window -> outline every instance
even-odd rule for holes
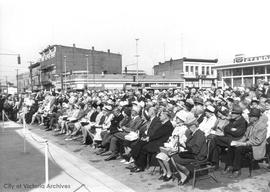
[[[265,74],[265,67],[263,66],[258,66],[260,67],[255,67],[255,74]]]
[[[233,76],[241,76],[242,74],[242,69],[240,68],[235,68],[237,69],[233,69]]]
[[[243,75],[252,75],[253,73],[253,68],[251,67],[247,67],[249,68],[243,68]]]
[[[206,67],[206,75],[209,75],[209,67]]]
[[[195,72],[198,73],[198,66],[195,66]]]
[[[188,74],[189,70],[189,66],[186,66],[186,71]]]
[[[194,72],[194,68],[195,67],[191,66],[190,71],[192,74]]]
[[[214,71],[211,67],[211,75],[214,75]]]
[[[205,68],[206,67],[202,66],[202,73],[204,76],[205,72]]]

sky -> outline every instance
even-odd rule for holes
[[[242,53],[248,56],[270,55],[270,17],[269,4],[267,0],[165,0],[57,0],[0,0],[0,53],[9,53],[20,54],[22,65],[17,65],[17,56],[10,56],[0,55],[0,80],[4,81],[7,75],[8,81],[16,82],[16,69],[19,68],[19,73],[26,71],[30,61],[37,61],[40,57],[39,52],[49,45],[58,44],[70,46],[74,43],[81,48],[90,48],[94,46],[96,50],[107,51],[108,48],[112,52],[122,54],[122,60],[123,66],[135,63],[136,45],[135,39],[138,38],[139,69],[143,69],[149,74],[153,74],[152,66],[166,60],[184,57],[212,59],[219,58],[219,64],[230,63],[236,54]],[[130,66],[129,69],[135,69],[137,66]]]

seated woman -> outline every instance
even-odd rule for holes
[[[181,180],[178,184],[182,185],[186,182],[192,170],[192,166],[190,166],[192,162],[195,162],[199,160],[203,160],[206,158],[207,154],[207,147],[206,138],[204,132],[199,129],[198,128],[198,123],[196,118],[191,116],[187,119],[185,123],[184,123],[191,132],[191,133],[187,138],[187,140],[184,147],[186,151],[182,151],[171,156],[173,162],[174,161],[179,171],[183,173],[182,176]]]
[[[186,111],[182,110],[176,114],[175,120],[176,126],[174,130],[173,131],[172,135],[164,145],[163,147],[160,147],[160,153],[158,153],[156,157],[162,169],[163,174],[162,175],[159,179],[159,180],[168,181],[168,178],[171,178],[172,174],[170,167],[169,161],[170,159],[169,154],[173,153],[174,152],[179,152],[183,150],[182,146],[181,149],[179,144],[183,145],[184,146],[188,135],[190,134],[189,129],[183,124],[186,120],[188,115],[189,115]]]

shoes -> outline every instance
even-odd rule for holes
[[[106,152],[106,149],[104,148],[99,149],[95,154],[97,155],[100,155]]]
[[[129,166],[124,168],[131,170],[137,168],[136,166]]]
[[[70,141],[74,139],[71,137],[67,138],[66,137],[65,141]]]
[[[172,179],[172,175],[169,177],[166,175],[163,179],[164,182],[167,182],[171,180]]]
[[[190,175],[191,174],[185,175],[187,174],[181,174],[181,180],[178,181],[178,185],[182,186],[182,185],[186,184]]]
[[[101,156],[107,156],[112,155],[112,152],[110,151],[106,151],[106,152],[101,154]]]
[[[115,160],[118,156],[118,154],[111,154],[107,159],[106,157],[105,161]]]
[[[130,171],[135,173],[139,172],[143,172],[144,170],[140,168],[138,168],[134,169],[130,170]]]
[[[226,175],[232,172],[233,171],[233,167],[232,166],[228,166],[225,170],[222,171],[221,175]]]
[[[235,171],[231,174],[233,175],[230,175],[230,178],[235,179],[241,176],[241,171],[239,170],[240,171]]]
[[[122,163],[126,163],[127,161],[124,159],[123,158],[120,162]]]
[[[130,164],[134,162],[134,159],[132,157],[130,160],[125,162],[124,164],[126,165]]]
[[[159,177],[158,180],[164,180],[164,179],[166,176],[167,175],[163,175]]]

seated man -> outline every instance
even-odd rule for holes
[[[132,109],[132,120],[125,126],[120,127],[119,131],[115,132],[112,137],[110,141],[110,148],[108,154],[110,155],[109,157],[105,159],[107,161],[115,159],[118,155],[119,150],[119,146],[117,145],[121,144],[119,142],[120,140],[123,141],[125,140],[125,136],[129,134],[131,132],[137,132],[139,129],[142,123],[142,120],[140,116],[141,108],[137,106],[134,106]]]
[[[182,185],[187,181],[189,175],[192,170],[190,163],[195,162],[199,160],[204,160],[207,156],[207,145],[206,140],[205,133],[198,128],[198,123],[196,118],[191,116],[183,123],[188,127],[188,128],[191,132],[191,133],[187,138],[184,148],[185,148],[185,151],[172,155],[172,159],[175,163],[180,172],[182,172],[181,176],[181,180],[179,184]],[[170,180],[172,177],[171,175],[167,175],[163,180],[166,181]]]
[[[262,159],[265,155],[266,151],[266,140],[267,128],[266,130],[268,118],[264,115],[260,117],[260,110],[256,108],[252,108],[250,111],[249,116],[249,122],[250,122],[246,132],[245,133],[244,137],[238,141],[233,141],[231,142],[231,146],[233,146],[228,149],[226,161],[227,159],[226,166],[227,168],[224,173],[229,173],[230,171],[234,171],[230,178],[236,178],[240,176],[241,174],[241,167],[244,154],[248,152],[253,152],[253,158],[256,160]]]
[[[242,138],[244,135],[246,131],[247,127],[247,123],[243,116],[240,114],[242,114],[242,110],[239,105],[234,105],[230,116],[230,123],[224,127],[224,136],[217,136],[212,139],[210,143],[209,151],[210,155],[210,160],[218,169],[219,165],[219,157],[221,150],[230,147],[232,141],[236,141]]]
[[[134,158],[136,167],[130,171],[133,172],[139,172],[143,171],[146,167],[147,163],[147,157],[148,153],[150,155],[155,154],[159,152],[159,148],[166,142],[171,135],[173,131],[174,128],[170,120],[172,116],[171,112],[167,110],[163,110],[160,114],[160,120],[162,124],[152,135],[146,138],[145,139],[145,144],[141,149],[139,154],[137,158]]]

